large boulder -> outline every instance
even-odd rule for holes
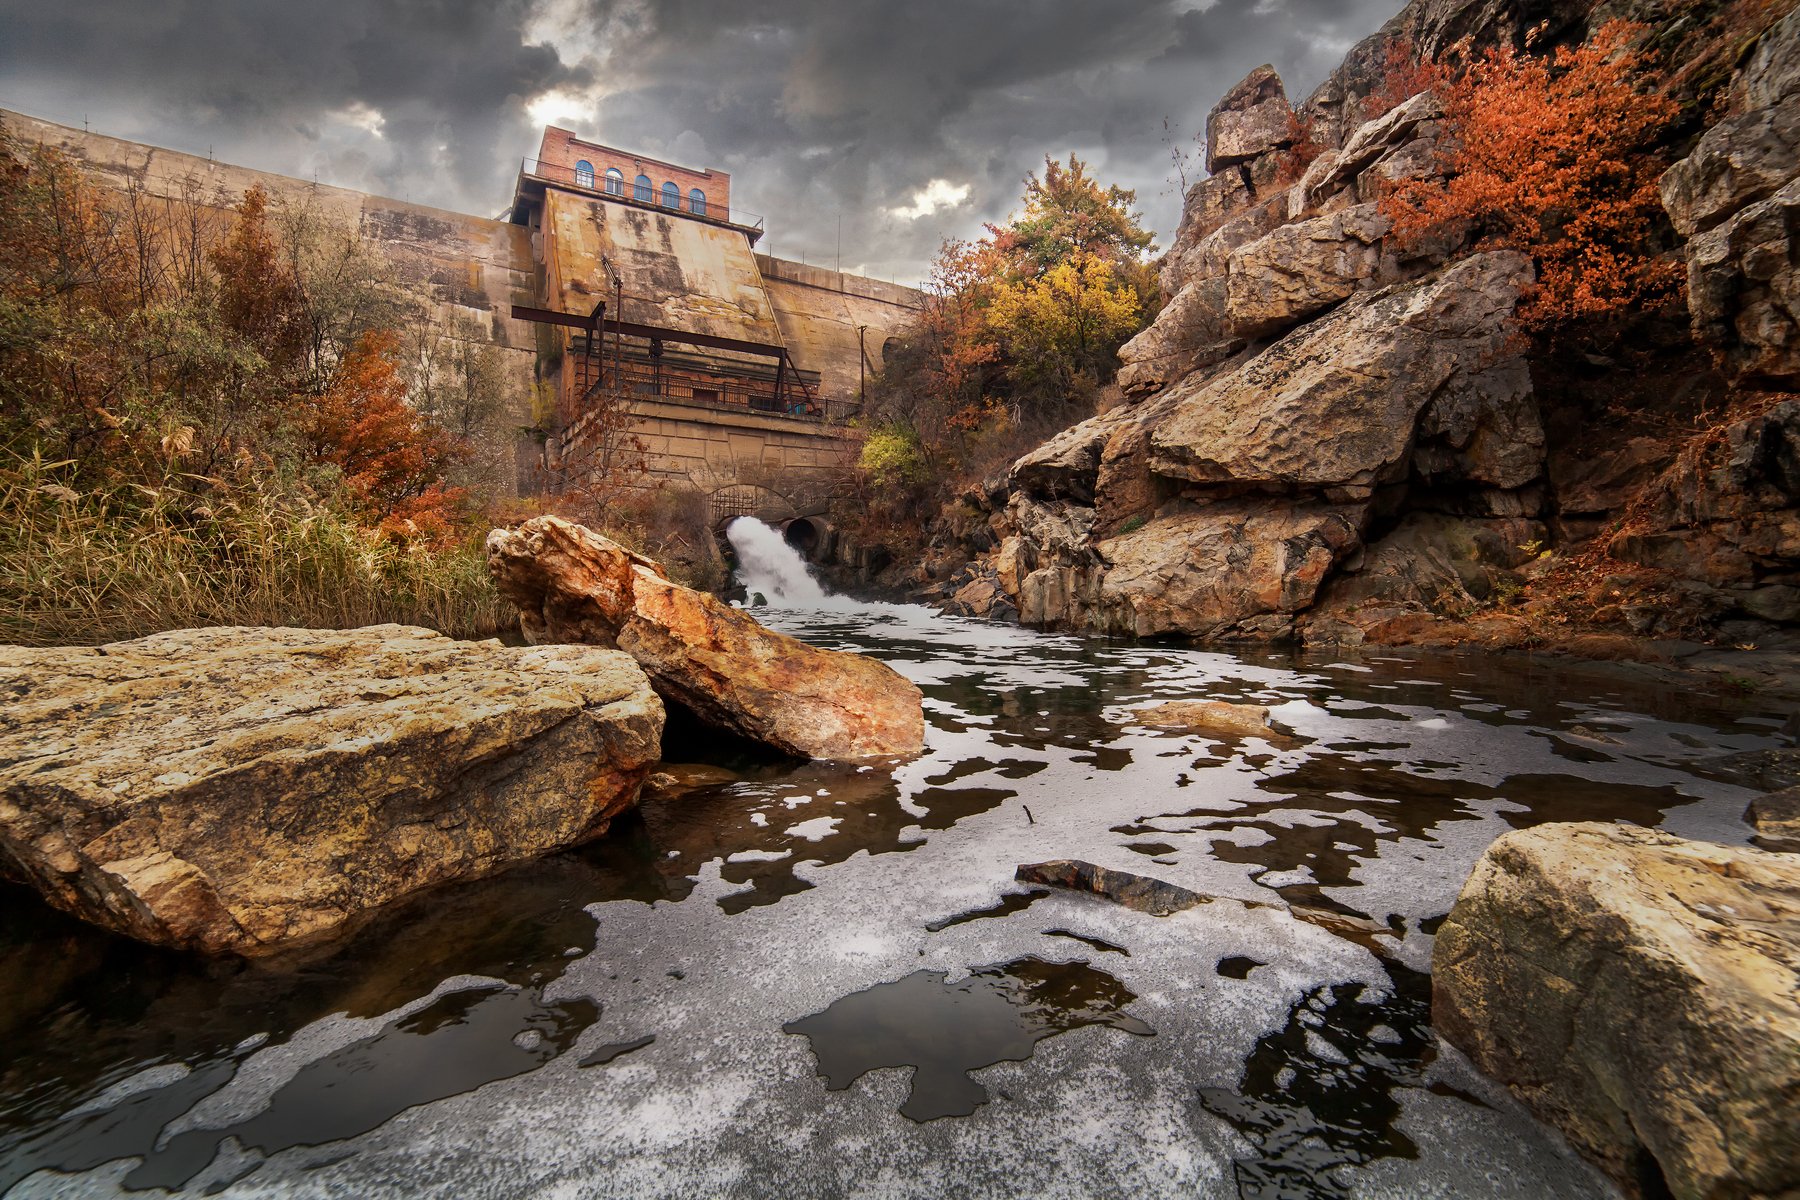
[[[636,800],[640,781],[659,754],[664,711],[640,668],[618,651],[576,646],[525,648],[455,641],[428,630],[391,625],[346,631],[240,628],[184,630],[96,648],[0,649],[0,869],[79,918],[147,942],[210,953],[259,954],[331,933],[361,914],[431,885],[479,875],[589,839]]]
[[[523,634],[533,643],[572,642],[618,647],[641,664],[659,695],[708,724],[797,757],[831,759],[916,755],[923,747],[922,699],[918,688],[884,664],[864,656],[814,647],[765,628],[746,612],[668,580],[654,564],[580,525],[552,516],[533,518],[514,530],[493,530],[486,543],[490,569],[501,591],[520,609]]]
[[[1102,451],[1113,430],[1130,415],[1127,409],[1115,409],[1080,422],[1064,430],[1019,458],[1011,466],[1008,479],[1011,490],[1009,507],[1033,499],[1051,501],[1067,499],[1091,506]]]
[[[1259,239],[1230,252],[1223,331],[1228,337],[1259,339],[1289,327],[1341,301],[1375,281],[1381,266],[1380,242],[1391,224],[1373,203],[1281,227]]]
[[[1477,398],[1495,394],[1514,404],[1525,375],[1518,368],[1511,317],[1532,269],[1524,256],[1503,252],[1478,255],[1458,262],[1430,280],[1352,299],[1330,314],[1291,333],[1240,368],[1215,378],[1189,380],[1166,393],[1179,407],[1150,437],[1150,468],[1165,477],[1205,484],[1253,485],[1286,490],[1351,489],[1353,499],[1408,474],[1418,417],[1447,387]]]
[[[1225,277],[1214,275],[1186,283],[1159,312],[1154,321],[1119,349],[1121,368],[1116,380],[1127,396],[1140,397],[1158,392],[1199,370],[1218,364],[1242,349],[1245,341],[1233,334],[1225,320],[1227,286]]]
[[[1681,1200],[1791,1197],[1800,1188],[1800,857],[1696,842],[1632,826],[1587,823],[1546,825],[1502,836],[1482,857],[1437,937],[1433,962],[1433,1020],[1438,1031],[1600,1163],[1633,1197],[1671,1194]]]
[[[1222,502],[1157,518],[1133,531],[1102,541],[1095,549],[1108,566],[1096,601],[1105,631],[1140,637],[1176,634],[1200,639],[1270,641],[1291,637],[1294,615],[1310,606],[1329,572],[1358,546],[1364,511],[1356,506],[1300,505],[1255,500]]]
[[[1190,263],[1200,261],[1191,257],[1200,243],[1216,231],[1266,201],[1277,173],[1271,160],[1270,167],[1259,164],[1228,169],[1201,179],[1187,189],[1175,239],[1165,258],[1160,280],[1165,299],[1172,298],[1186,281]]]
[[[1257,68],[1226,94],[1210,113],[1206,122],[1207,170],[1215,174],[1226,168],[1265,156],[1292,144],[1294,137],[1294,116],[1279,76],[1271,66],[1264,65]]]
[[[1800,853],[1800,787],[1794,787],[1757,798],[1747,808],[1745,818],[1756,830],[1754,841],[1764,849],[1781,852]]]
[[[1160,279],[1164,292],[1172,297],[1187,285],[1208,280],[1225,278],[1233,252],[1266,236],[1287,221],[1288,198],[1286,193],[1276,192],[1202,235],[1189,238],[1184,228],[1166,259]]]

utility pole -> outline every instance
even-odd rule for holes
[[[859,337],[859,404],[866,404],[866,381],[867,357],[864,337],[868,327],[864,325],[857,325],[857,330]]]

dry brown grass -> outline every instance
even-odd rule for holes
[[[191,496],[137,485],[122,493],[81,492],[61,481],[67,476],[61,464],[16,460],[0,467],[0,641],[35,645],[104,643],[170,629],[216,625],[254,625],[344,628],[389,622],[423,625],[459,637],[488,636],[516,626],[516,614],[491,586],[481,546],[473,541],[449,550],[404,545],[357,526],[334,511],[269,491],[219,489],[197,505]]]

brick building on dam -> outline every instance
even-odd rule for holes
[[[54,145],[76,158],[102,183],[164,197],[198,196],[224,210],[257,183],[276,198],[314,207],[378,248],[399,280],[457,335],[498,347],[521,397],[542,383],[554,394],[554,409],[521,447],[520,490],[563,490],[621,463],[643,467],[642,478],[702,489],[722,513],[776,509],[820,497],[853,458],[856,443],[846,424],[859,409],[868,377],[881,366],[884,346],[917,311],[921,295],[912,288],[757,253],[763,222],[735,206],[729,174],[681,166],[581,139],[565,129],[546,128],[536,156],[522,163],[508,213],[487,219],[264,172],[67,127],[0,109],[0,123],[18,142]]]

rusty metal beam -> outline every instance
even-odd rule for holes
[[[690,332],[620,320],[601,320],[600,332],[615,332],[623,335],[723,350],[771,358],[786,358],[787,352],[783,346]],[[518,305],[513,305],[512,315],[515,319],[564,326],[590,332],[594,330],[593,318]]]

